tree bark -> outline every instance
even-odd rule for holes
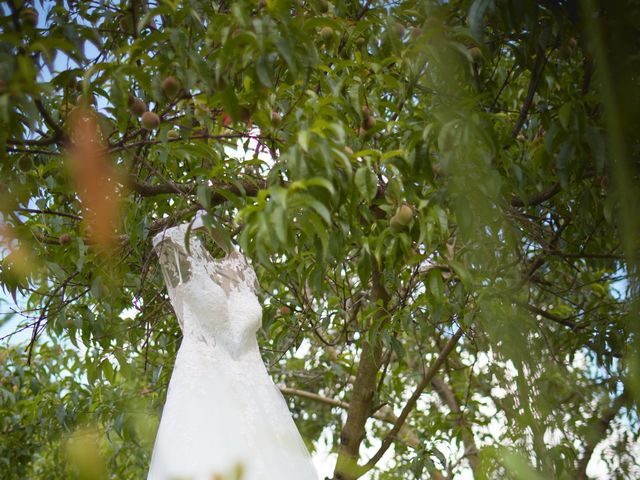
[[[359,453],[359,448],[365,436],[365,424],[372,410],[381,350],[380,345],[373,345],[364,341],[356,377],[353,387],[352,397],[345,424],[340,435],[340,444],[338,457],[334,474],[334,480],[355,480],[360,476],[358,463]]]
[[[363,338],[359,364],[353,386],[352,396],[347,413],[347,418],[340,435],[340,443],[336,465],[334,472],[334,480],[354,480],[362,475],[362,467],[358,466],[359,449],[366,432],[365,427],[367,419],[373,414],[373,403],[377,385],[377,374],[381,365],[382,351],[382,345],[377,339],[373,339],[373,344]],[[380,320],[387,315],[386,310],[389,300],[389,296],[383,285],[380,273],[375,262],[372,273],[372,298],[374,302],[382,300],[383,307],[379,310],[376,319]]]

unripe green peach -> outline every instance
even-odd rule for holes
[[[155,113],[150,111],[146,111],[142,116],[141,121],[143,127],[147,130],[152,130],[156,128],[160,125],[160,117]]]
[[[130,97],[128,103],[130,112],[136,116],[140,116],[144,114],[148,110],[147,105],[142,99],[134,97]]]
[[[320,0],[319,3],[319,10],[323,13],[327,13],[329,9],[329,4],[328,0]]]
[[[472,59],[474,64],[478,64],[482,63],[484,57],[481,49],[475,46],[468,49],[469,53]]]
[[[37,26],[39,16],[37,11],[32,8],[25,8],[20,11],[19,16],[25,26],[29,28],[33,28]]]
[[[334,30],[330,27],[326,26],[321,29],[320,33],[321,37],[325,43],[326,43],[330,42],[333,38],[334,34]]]
[[[370,115],[366,116],[363,123],[363,127],[367,130],[369,130],[375,127],[376,123],[376,119],[373,115]]]
[[[172,129],[167,132],[167,138],[170,140],[176,140],[180,138],[180,134],[179,131],[175,129]]]
[[[163,92],[167,97],[172,99],[176,96],[180,89],[181,85],[178,79],[174,76],[168,76],[163,80],[162,84],[162,88]]]
[[[408,225],[413,217],[414,213],[412,207],[406,203],[401,205],[396,214],[397,219],[400,224],[404,226]]]
[[[405,227],[400,221],[397,217],[397,215],[395,215],[391,217],[390,222],[390,228],[393,233],[399,233],[403,231]]]

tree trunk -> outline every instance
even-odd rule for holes
[[[365,424],[373,409],[373,400],[376,389],[377,374],[380,362],[381,350],[380,345],[374,346],[364,341],[349,408],[346,422],[341,432],[339,453],[334,474],[334,480],[355,480],[361,475],[358,463],[360,445],[365,436]]]
[[[340,443],[338,457],[334,473],[334,480],[357,480],[365,471],[358,465],[359,453],[359,448],[366,434],[365,426],[367,419],[373,414],[373,403],[377,385],[377,374],[381,365],[382,351],[382,344],[373,338],[374,345],[363,338],[359,364],[354,383],[352,396],[347,414],[347,418],[340,435]],[[383,306],[376,315],[378,319],[387,315],[386,308],[390,297],[384,288],[379,270],[374,262],[372,274],[372,301],[383,300]]]

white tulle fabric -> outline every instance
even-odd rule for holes
[[[190,235],[188,248],[185,240],[189,225],[181,225],[162,232],[154,240],[171,302],[183,333],[183,339],[178,352],[158,430],[147,480],[318,480],[308,453],[282,395],[269,376],[260,354],[255,334],[261,324],[262,308],[256,295],[257,285],[255,273],[243,255],[236,249],[222,259],[214,259],[195,235]]]

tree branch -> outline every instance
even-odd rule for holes
[[[261,143],[264,139],[263,137],[244,133],[229,133],[225,134],[214,135],[206,134],[195,134],[189,137],[187,140],[220,140],[243,139],[252,139],[259,143]],[[153,145],[157,145],[163,143],[163,140],[155,139],[147,139],[125,144],[122,140],[116,144],[110,145],[106,152],[110,154],[125,150],[142,146]],[[166,143],[172,143],[184,141],[185,139],[177,138],[179,139],[167,139]],[[133,133],[145,132],[142,128]]]
[[[299,389],[281,386],[279,388],[283,395],[292,396],[296,396],[346,410],[350,408],[349,403],[339,400],[327,397],[311,392]],[[400,431],[399,440],[413,448],[417,448],[420,442],[416,433],[406,426]],[[381,421],[392,424],[396,422],[397,418],[392,409],[383,407],[373,414],[372,417]]]
[[[538,47],[535,61],[532,69],[531,76],[526,97],[515,125],[514,126],[511,136],[515,139],[517,137],[523,127],[533,102],[534,97],[546,63],[546,56],[544,50],[540,47]]]
[[[433,379],[441,366],[452,351],[463,334],[463,330],[459,327],[447,343],[434,362],[425,373],[422,379],[405,405],[400,414],[395,424],[383,440],[382,444],[378,450],[364,466],[360,468],[359,476],[372,469],[382,457],[394,440],[407,418],[409,414],[414,408],[418,399],[426,387]]]
[[[576,323],[570,319],[566,318],[560,317],[549,312],[524,302],[515,301],[515,304],[535,314],[559,324],[568,327],[572,329],[576,329],[577,327]]]
[[[356,16],[356,20],[361,20],[364,16],[370,7],[372,0],[367,0],[361,9]]]
[[[436,376],[432,379],[431,383],[441,400],[448,406],[450,410],[455,416],[454,425],[460,428],[462,433],[462,438],[465,448],[465,456],[468,458],[469,464],[475,478],[477,469],[479,465],[478,450],[472,432],[466,427],[464,419],[458,400],[450,386],[441,378]]]
[[[56,143],[60,140],[54,137],[48,137],[50,138],[32,139],[23,140],[17,139],[8,139],[6,143],[12,145],[35,146],[48,146]]]
[[[61,127],[55,122],[46,109],[44,105],[40,99],[34,99],[34,102],[38,110],[43,118],[45,122],[55,133],[53,143],[57,143],[59,141],[64,137],[64,133]]]
[[[167,194],[183,194],[188,195],[196,189],[196,184],[180,184],[172,182],[167,182],[165,183],[152,185],[139,182],[133,174],[129,178],[127,185],[129,189],[143,197],[148,197]]]
[[[64,217],[79,221],[83,218],[77,215],[64,212],[54,211],[49,209],[39,210],[41,209],[20,208],[16,208],[15,211],[19,212],[39,214],[46,214]]]
[[[190,184],[169,182],[153,185],[142,183],[137,180],[134,174],[128,177],[125,183],[132,191],[144,197],[148,197],[167,194],[172,194],[193,195],[198,186],[194,183]],[[214,205],[226,201],[226,197],[219,192],[220,189],[238,195],[243,195],[256,196],[260,189],[267,188],[266,181],[262,180],[246,180],[235,184],[219,182],[212,182],[211,188],[212,192],[211,200]]]
[[[511,200],[511,206],[515,207],[536,206],[548,200],[554,196],[561,191],[561,187],[559,182],[555,182],[551,187],[544,191],[533,195],[527,199],[522,199],[514,195]]]
[[[623,255],[616,254],[612,253],[589,253],[585,252],[581,253],[566,252],[557,250],[545,250],[544,253],[549,256],[557,256],[565,258],[590,259],[603,259],[622,260],[624,259]]]

